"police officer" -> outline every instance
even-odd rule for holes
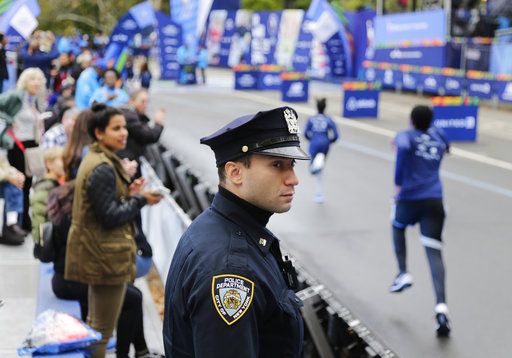
[[[395,172],[396,198],[396,207],[392,224],[394,248],[398,265],[398,273],[390,288],[390,292],[397,293],[412,286],[413,282],[412,277],[406,268],[406,254],[405,231],[406,227],[420,223],[420,239],[425,249],[429,264],[436,297],[435,313],[437,322],[437,336],[449,336],[450,329],[445,293],[445,269],[442,257],[442,232],[445,216],[443,205],[442,185],[439,176],[439,170],[444,153],[449,151],[449,143],[442,131],[431,125],[433,113],[430,107],[424,106],[415,106],[411,113],[412,128],[398,133],[394,141],[397,151]]]
[[[282,107],[238,118],[213,134],[201,139],[201,143],[210,146],[215,154],[219,177],[219,189],[210,208],[201,214],[190,226],[181,238],[174,255],[167,279],[165,294],[164,343],[167,358],[195,357],[202,358],[260,357],[271,358],[299,357],[302,351],[303,325],[300,313],[301,301],[293,291],[297,286],[297,277],[291,262],[282,257],[278,239],[265,227],[272,214],[285,212],[290,209],[295,186],[299,183],[294,171],[295,159],[310,159],[299,145],[297,114],[292,108]]]

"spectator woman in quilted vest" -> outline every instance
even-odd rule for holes
[[[125,147],[128,135],[125,118],[119,110],[96,103],[92,108],[94,115],[88,126],[88,131],[93,140],[88,152],[79,167],[75,183],[71,225],[66,254],[65,279],[89,284],[88,301],[88,324],[102,334],[102,339],[92,352],[92,358],[104,357],[107,343],[117,322],[127,286],[135,277],[135,260],[136,248],[133,229],[133,220],[145,204],[157,204],[162,198],[142,189],[144,182],[142,178],[130,183],[130,178],[123,168],[121,161],[114,153]]]

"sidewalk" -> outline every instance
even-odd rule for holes
[[[0,308],[0,358],[11,358],[18,357],[16,350],[23,342],[29,331],[36,314],[38,277],[39,273],[39,262],[32,255],[32,240],[29,236],[23,246],[12,246],[0,245],[0,299],[5,302]],[[150,350],[163,353],[162,328],[162,322],[152,299],[147,283],[145,279],[138,279],[134,284],[143,292],[144,328],[147,343]],[[108,357],[115,357],[115,354],[109,354]]]

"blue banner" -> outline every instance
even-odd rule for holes
[[[370,9],[366,9],[352,13],[345,13],[350,22],[350,30],[352,34],[355,50],[352,76],[358,77],[362,69],[362,64],[366,57],[368,51],[371,44],[371,34],[373,34],[373,21],[376,15],[375,11]]]
[[[140,29],[137,24],[135,20],[129,12],[122,17],[114,28],[110,36],[109,44],[116,43],[125,46],[129,45],[133,38],[139,31]]]
[[[161,79],[167,80],[174,79],[178,79],[179,75],[179,65],[176,58],[177,50],[182,45],[182,38],[181,27],[176,23],[172,21],[170,17],[161,12],[156,12],[156,16],[158,23],[157,31],[158,35],[158,44],[160,53],[160,57]]]
[[[469,96],[477,97],[481,99],[488,100],[492,98],[493,93],[492,89],[495,81],[493,80],[477,79],[467,79],[467,92]]]
[[[362,79],[368,82],[374,82],[381,81],[377,79],[376,70],[373,68],[365,68],[364,71],[361,79]]]
[[[309,30],[309,21],[304,18],[302,24],[295,50],[293,58],[293,70],[299,72],[306,72],[310,66],[311,60],[311,51],[313,36]]]
[[[387,69],[383,71],[383,76],[381,80],[382,86],[384,88],[390,88],[392,89],[397,88],[401,88],[402,86],[402,72],[397,70]]]
[[[446,25],[445,14],[443,10],[435,10],[431,11],[427,11],[379,16],[375,18],[375,42],[377,46],[382,45],[403,43],[407,41],[417,44],[425,40],[445,42],[445,38],[447,34],[446,29]]]
[[[282,97],[282,101],[287,102],[307,102],[309,94],[309,81],[304,79],[297,80],[283,80],[281,90]]]
[[[344,90],[343,109],[343,116],[347,118],[360,118],[364,117],[371,118],[378,118],[379,90]]]
[[[228,11],[223,32],[220,43],[220,47],[218,55],[218,60],[216,61],[218,66],[227,67],[230,53],[231,46],[234,36],[236,28],[235,23],[236,11]]]
[[[325,0],[313,0],[305,16],[308,21],[308,26],[314,37],[324,44],[330,60],[331,70],[329,75],[338,77],[343,76],[352,76],[353,71],[352,60],[352,52],[347,31],[337,15],[329,3]]]
[[[464,87],[464,83],[465,79],[464,77],[452,76],[445,76],[444,78],[444,82],[443,86],[445,95],[455,96],[459,96],[462,94],[462,90]]]
[[[501,101],[508,102],[512,102],[512,81],[495,81],[494,87],[494,91],[498,96]]]
[[[253,90],[257,89],[258,81],[258,71],[254,70],[254,71],[234,71],[235,77],[235,90]]]
[[[438,74],[420,74],[422,91],[426,93],[437,94],[442,86],[443,82],[443,76]]]
[[[261,11],[263,12],[257,12],[253,14],[252,23],[252,28],[251,32],[252,36],[251,45],[251,64],[255,65],[264,64],[276,64],[275,56],[274,55],[276,47],[281,15],[281,12]]]
[[[238,10],[240,7],[240,0],[214,0],[211,6],[211,10]]]
[[[132,17],[141,31],[146,28],[156,26],[157,20],[152,4],[148,0],[138,4],[132,7],[129,11],[129,13]]]
[[[474,70],[486,72],[489,71],[490,63],[490,58],[491,46],[486,44],[468,44],[465,51],[466,66],[466,70]]]
[[[477,137],[477,124],[478,106],[433,106],[434,118],[434,125],[442,129],[450,141],[475,141]]]
[[[445,46],[434,46],[432,47],[422,47],[392,48],[380,48],[375,50],[374,59],[377,62],[384,62],[400,64],[406,64],[418,66],[445,67]]]
[[[497,74],[507,74],[512,75],[512,61],[509,59],[512,59],[512,43],[493,43],[491,48],[490,67],[490,72]]]
[[[257,85],[257,89],[262,90],[280,90],[282,83],[280,76],[281,72],[279,71],[263,71],[259,70],[258,73]]]
[[[186,1],[178,0],[170,0],[171,17],[173,21],[181,25],[182,29],[183,38],[183,42],[186,43],[194,50],[196,45],[197,39],[196,30],[197,32],[197,26],[199,6],[199,0],[190,0]]]
[[[402,89],[407,90],[413,91],[417,91],[418,87],[420,84],[421,79],[421,75],[420,73],[410,72],[404,72],[402,75]]]

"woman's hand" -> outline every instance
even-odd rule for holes
[[[149,191],[146,191],[141,193],[141,194],[146,200],[148,205],[153,205],[158,203],[162,200],[163,196],[157,193]]]
[[[15,186],[20,189],[23,189],[25,178],[24,174],[19,171],[16,170],[16,171],[12,173],[7,177],[7,181]]]
[[[144,186],[145,182],[145,179],[142,177],[133,181],[131,185],[129,187],[129,192],[130,196],[134,196],[140,194],[143,186]]]

